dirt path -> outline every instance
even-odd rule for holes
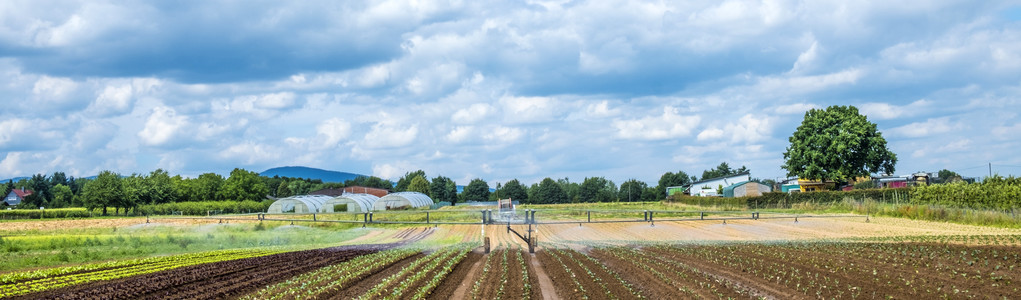
[[[473,263],[467,274],[463,278],[449,299],[465,299],[467,294],[468,288],[470,288],[477,278],[471,275],[479,274],[478,273],[484,261],[480,255],[477,260]]]
[[[552,281],[543,268],[543,267],[533,253],[529,258],[529,262],[533,269],[538,280],[538,284],[543,298],[545,300],[558,300],[560,299],[556,293],[555,288]]]

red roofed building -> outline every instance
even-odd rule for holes
[[[20,204],[24,199],[26,197],[33,194],[33,191],[22,188],[20,189],[15,189],[10,192],[4,199],[4,204],[8,206],[14,206]]]
[[[344,193],[366,194],[370,194],[379,197],[383,197],[389,194],[390,192],[389,190],[376,188],[357,186],[344,187]]]

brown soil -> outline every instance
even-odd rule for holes
[[[342,262],[358,256],[375,252],[393,245],[375,245],[373,246],[349,246],[291,252],[259,257],[227,261],[191,266],[115,280],[72,286],[19,297],[25,299],[101,299],[124,298],[197,299],[209,299],[240,296],[268,285],[277,283],[297,275],[322,267]]]
[[[631,293],[623,284],[613,276],[600,268],[596,269],[590,268],[586,272],[584,263],[578,263],[586,259],[579,256],[584,254],[568,249],[561,249],[559,254],[554,250],[543,249],[542,251],[537,251],[537,257],[552,281],[559,296],[566,299],[578,299],[586,297],[600,299],[606,298],[635,299],[639,298]],[[590,270],[595,276],[587,275]]]
[[[433,291],[428,298],[431,299],[463,299],[467,291],[475,281],[476,271],[480,270],[484,256],[482,253],[470,252]]]
[[[326,299],[352,299],[362,295],[366,292],[374,287],[385,279],[393,274],[397,273],[415,261],[425,256],[425,254],[420,253],[411,256],[395,263],[377,272],[354,282],[353,284],[336,291],[331,291],[325,294],[321,294],[319,298]]]
[[[543,300],[551,300],[560,299],[557,295],[552,281],[546,272],[544,268],[540,263],[535,254],[530,254],[527,258],[530,270],[534,274],[535,280],[532,288],[538,287]]]

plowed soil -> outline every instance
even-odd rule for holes
[[[67,287],[34,294],[23,295],[20,299],[123,299],[127,298],[140,299],[212,299],[236,297],[271,284],[277,283],[302,273],[345,261],[358,256],[375,252],[394,245],[366,245],[364,246],[349,246],[291,252],[259,257],[219,262],[185,267],[121,279]]]
[[[475,281],[477,271],[481,269],[481,262],[483,262],[484,254],[481,253],[471,252],[460,262],[432,293],[428,298],[440,300],[453,299],[459,299],[464,297],[465,293]],[[454,293],[459,292],[459,294]]]

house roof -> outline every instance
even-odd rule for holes
[[[33,194],[33,191],[31,190],[24,190],[24,191],[21,189],[14,189],[13,191],[17,196],[21,198],[25,198],[25,197]]]
[[[340,196],[344,194],[344,189],[342,188],[326,188],[322,189],[310,192],[309,195],[323,195],[335,197]]]

